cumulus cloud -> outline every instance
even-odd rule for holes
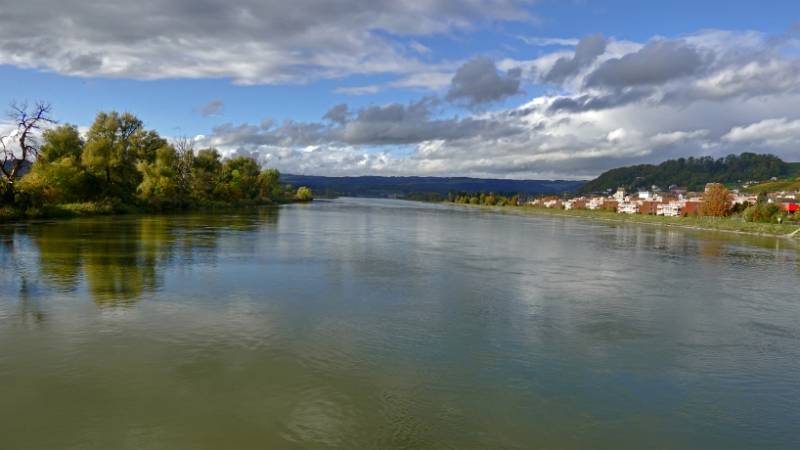
[[[327,111],[323,118],[331,121],[338,124],[342,125],[347,122],[349,113],[348,105],[344,104],[338,104]]]
[[[791,120],[785,118],[779,118],[767,119],[745,126],[738,126],[734,127],[726,134],[722,136],[722,140],[735,143],[759,143],[769,146],[778,146],[786,144],[791,144],[796,147],[800,147],[800,120]]]
[[[239,83],[296,83],[314,79],[378,73],[408,74],[422,69],[427,65],[404,50],[402,39],[434,35],[469,29],[482,21],[531,21],[525,0],[500,0],[401,2],[386,0],[337,0],[332,2],[265,0],[150,0],[134,3],[122,0],[104,0],[101,5],[79,0],[30,0],[22,7],[7,0],[0,5],[0,61],[20,67],[42,69],[68,75],[119,77],[142,79],[178,78],[230,78]],[[422,45],[413,45],[416,56],[424,52]]]
[[[587,87],[608,87],[617,89],[634,86],[662,84],[677,78],[690,75],[699,72],[705,63],[704,59],[697,49],[677,41],[657,40],[648,44],[638,51],[624,56],[606,61],[586,78],[585,83]]]
[[[203,106],[197,109],[197,112],[201,114],[204,117],[221,116],[224,109],[224,102],[220,100],[213,100]]]
[[[587,178],[621,165],[658,162],[671,158],[702,155],[719,156],[746,151],[769,151],[791,162],[800,159],[797,150],[800,139],[799,89],[796,83],[798,56],[774,44],[768,37],[712,31],[675,39],[666,45],[663,38],[643,44],[607,40],[606,51],[561,84],[558,92],[543,93],[512,109],[478,113],[463,117],[442,115],[439,101],[432,97],[405,104],[372,105],[355,111],[343,105],[332,108],[321,123],[287,123],[266,130],[243,125],[219,127],[205,142],[230,151],[239,148],[258,152],[263,163],[290,172],[352,175],[369,173],[391,175],[464,175],[521,178]],[[664,74],[652,74],[647,70],[639,70],[642,59],[658,48],[655,53],[676,51],[680,55],[687,49],[700,57],[699,65],[685,64],[681,70],[670,69]],[[621,71],[590,86],[585,80],[610,61],[627,61],[624,66],[633,72]],[[557,60],[571,56],[558,51],[529,62],[529,66],[548,70]],[[504,69],[523,66],[524,61],[504,61],[499,65]],[[698,61],[691,56],[678,61]]]
[[[454,141],[470,139],[495,139],[512,136],[523,131],[523,124],[497,116],[459,118],[455,117],[438,118],[433,116],[437,100],[430,98],[424,98],[418,101],[407,104],[394,103],[385,105],[367,107],[351,112],[347,104],[339,104],[330,109],[323,117],[327,122],[302,122],[288,121],[279,126],[260,127],[244,124],[240,125],[226,124],[216,127],[212,135],[203,138],[206,145],[226,148],[237,147],[281,146],[285,147],[330,146],[389,146],[412,145],[435,140]]]
[[[792,33],[774,37],[762,33],[712,30],[636,43],[595,35],[576,40],[530,40],[530,45],[542,46],[531,60],[477,58],[465,61],[430,62],[430,52],[418,42],[429,36],[467,29],[482,20],[529,20],[529,16],[516,0],[438,0],[414,2],[339,0],[333,3],[239,0],[232,3],[221,0],[149,0],[135,4],[109,0],[102,8],[75,0],[58,1],[30,0],[24,8],[4,7],[0,20],[0,60],[11,65],[43,69],[69,75],[138,78],[229,78],[239,83],[297,83],[319,78],[336,79],[356,74],[392,74],[376,83],[357,86],[344,79],[337,93],[368,94],[391,88],[421,88],[440,92],[441,98],[427,97],[406,103],[375,104],[359,108],[343,104],[332,106],[319,120],[225,124],[196,139],[198,145],[218,147],[227,154],[256,155],[261,162],[287,172],[326,174],[459,175],[525,178],[585,178],[613,167],[694,155],[717,156],[744,151],[770,151],[788,160],[796,160],[800,127],[800,65],[798,37]],[[477,107],[521,94],[522,83],[547,85],[515,108],[489,112]],[[451,112],[454,104],[471,108],[464,117]],[[222,110],[211,103],[207,104],[209,115]]]
[[[475,58],[462,65],[453,76],[450,88],[446,97],[449,101],[462,101],[469,106],[475,106],[504,99],[519,93],[521,69],[517,68],[511,69],[504,74],[499,73],[494,62],[486,58]]]
[[[583,37],[577,44],[575,52],[572,57],[564,57],[557,60],[553,65],[549,72],[544,76],[544,80],[548,82],[562,82],[567,78],[576,75],[580,69],[586,67],[595,61],[597,57],[604,53],[606,49],[606,40],[600,33]]]

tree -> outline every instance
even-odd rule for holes
[[[75,202],[85,198],[89,192],[86,173],[80,162],[83,142],[77,127],[70,125],[64,125],[45,130],[42,134],[42,141],[37,158],[28,174],[17,182],[17,203],[21,206],[40,206],[44,204],[54,204]]]
[[[142,173],[142,181],[137,188],[137,192],[142,200],[152,205],[160,208],[170,204],[175,205],[179,200],[176,196],[178,190],[176,172],[177,153],[173,147],[166,145],[156,151],[155,161],[151,162],[140,160],[137,165],[137,169]]]
[[[39,149],[36,134],[43,125],[55,123],[50,117],[51,108],[49,104],[39,102],[34,107],[29,109],[27,104],[12,104],[10,116],[16,123],[16,130],[8,136],[0,137],[0,145],[2,149],[3,159],[0,170],[6,183],[5,189],[6,199],[13,202],[14,192],[14,184],[23,173],[25,167],[29,166],[35,159]],[[18,148],[14,149],[14,139]]]
[[[202,149],[194,156],[192,164],[191,189],[193,196],[197,199],[203,201],[208,201],[214,199],[214,194],[216,186],[222,167],[219,152],[215,149]]]
[[[310,188],[303,186],[297,189],[297,191],[294,198],[298,201],[305,202],[313,200],[313,194]]]
[[[70,157],[79,162],[82,153],[84,142],[77,127],[73,125],[63,125],[58,127],[46,130],[42,134],[42,144],[39,151],[39,155],[40,161],[47,162],[54,162],[64,157]]]
[[[723,185],[718,183],[712,183],[707,186],[703,198],[703,202],[702,211],[703,215],[708,216],[722,217],[728,215],[731,209],[732,203],[730,191]]]
[[[173,147],[176,154],[175,167],[175,179],[177,194],[181,202],[185,203],[192,196],[193,181],[194,149],[194,143],[189,139],[184,137],[174,140]]]
[[[225,160],[222,167],[221,176],[217,188],[217,192],[223,200],[233,201],[248,200],[253,200],[257,199],[260,191],[257,178],[260,173],[260,167],[256,161],[248,157],[241,156]]]
[[[266,169],[259,174],[257,179],[260,191],[259,194],[260,199],[275,201],[280,200],[283,194],[279,181],[280,179],[280,172],[276,169]]]
[[[87,138],[82,155],[82,161],[89,172],[102,181],[102,191],[105,196],[129,200],[141,182],[141,173],[135,169],[139,161],[150,163],[155,160],[157,150],[167,145],[166,141],[158,136],[157,132],[144,130],[142,121],[132,114],[128,113],[120,114],[116,112],[106,113],[102,112],[98,114],[87,134]]]

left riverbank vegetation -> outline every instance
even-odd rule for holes
[[[131,113],[100,112],[89,129],[83,132],[73,125],[56,123],[51,117],[51,107],[44,102],[32,106],[12,105],[12,115],[16,128],[0,139],[2,155],[2,174],[0,220],[6,219],[181,210],[199,208],[221,208],[311,201],[314,195],[308,187],[295,188],[280,183],[280,173],[275,169],[263,168],[253,159],[242,156],[225,158],[214,148],[195,149],[192,141],[186,138],[169,140],[146,128],[141,120]]]

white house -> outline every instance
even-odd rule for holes
[[[605,201],[605,198],[601,197],[592,197],[587,204],[587,208],[590,210],[597,210],[602,208]]]
[[[660,216],[673,217],[679,217],[681,210],[681,205],[677,202],[672,202],[665,204],[658,204],[656,208],[656,214]]]
[[[617,209],[617,212],[623,214],[635,214],[639,213],[640,205],[634,202],[620,202]]]

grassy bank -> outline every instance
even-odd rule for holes
[[[687,229],[736,233],[762,236],[785,237],[800,229],[800,225],[794,224],[778,224],[747,222],[739,217],[687,217],[683,218],[643,215],[634,215],[620,214],[608,211],[590,210],[569,210],[551,209],[528,206],[513,206],[497,207],[465,204],[461,206],[473,207],[502,212],[509,212],[536,215],[543,215],[563,217],[571,217],[612,222],[652,225]],[[800,240],[800,232],[792,237]]]
[[[282,203],[255,201],[230,203],[226,202],[209,202],[193,205],[188,205],[178,208],[156,208],[139,205],[133,205],[107,201],[102,202],[87,202],[50,205],[23,210],[9,206],[0,207],[0,223],[13,222],[31,219],[47,219],[85,217],[113,215],[181,212],[196,211],[220,211],[263,206],[274,206],[296,202],[301,203],[301,201],[291,201]]]

